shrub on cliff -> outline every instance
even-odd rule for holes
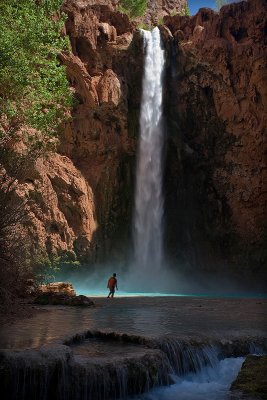
[[[184,15],[186,16],[190,16],[190,10],[188,4],[186,4],[184,11]]]
[[[65,16],[59,12],[62,0],[5,0],[0,3],[0,23],[1,27],[0,34],[0,135],[11,134],[17,131],[22,125],[39,130],[49,136],[55,135],[60,124],[65,118],[66,109],[71,103],[71,96],[64,66],[60,65],[58,54],[69,49],[68,38],[62,35],[65,20]]]
[[[119,3],[119,9],[123,12],[130,16],[132,18],[143,16],[147,8],[147,0],[121,0]]]
[[[71,253],[69,252],[62,256],[53,255],[47,256],[40,255],[35,259],[34,264],[34,270],[35,276],[38,282],[42,284],[46,284],[55,281],[63,275],[63,271],[67,273],[72,273],[78,270],[80,266],[80,262],[76,258],[75,253]]]

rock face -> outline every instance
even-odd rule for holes
[[[55,153],[44,159],[38,159],[27,172],[25,179],[20,183],[18,192],[22,199],[26,197],[30,200],[28,206],[27,236],[31,237],[33,250],[40,248],[48,253],[69,254],[71,259],[77,255],[91,260],[98,259],[111,249],[110,239],[123,245],[124,241],[128,239],[130,223],[126,224],[131,218],[134,179],[135,139],[137,135],[142,73],[142,47],[140,34],[133,31],[133,27],[127,16],[118,12],[110,1],[65,1],[64,10],[67,14],[66,31],[70,37],[73,53],[61,55],[62,62],[66,65],[68,75],[76,103],[73,109],[73,123],[66,122],[59,150],[60,154]]]
[[[66,125],[60,151],[72,161],[87,183],[93,194],[93,202],[90,210],[93,210],[93,220],[89,218],[92,227],[95,221],[93,236],[86,233],[80,236],[78,247],[74,239],[75,249],[80,254],[87,249],[87,253],[98,258],[107,254],[111,257],[120,258],[131,237],[131,223],[135,167],[136,139],[139,128],[139,113],[143,67],[142,38],[127,16],[116,10],[115,2],[84,1],[80,2],[69,0],[64,4],[64,10],[67,14],[66,31],[70,38],[73,54],[60,56],[67,68],[67,72],[77,103],[73,111],[73,122]],[[161,17],[175,11],[182,11],[187,1],[158,1],[149,3],[148,14]]]
[[[265,183],[267,179],[266,158],[267,83],[266,64],[266,2],[262,0],[255,0],[224,6],[219,14],[209,9],[201,9],[195,17],[165,17],[164,21],[173,36],[165,39],[169,44],[170,61],[168,75],[167,109],[169,118],[170,138],[168,148],[166,177],[167,207],[169,234],[169,244],[174,247],[176,242],[176,257],[181,257],[182,248],[187,248],[187,255],[191,253],[191,262],[208,266],[215,263],[219,259],[258,271],[263,271],[266,264],[266,253],[264,243],[266,236],[267,197]],[[177,248],[177,237],[181,237],[181,246]]]
[[[151,23],[155,25],[162,20],[163,17],[169,15],[183,14],[185,11],[186,7],[188,4],[187,0],[148,0],[148,8],[146,13],[143,19],[145,23],[151,24]]]
[[[77,296],[72,284],[67,282],[53,282],[55,283],[50,283],[46,285],[40,285],[38,289],[38,294],[34,301],[35,304],[46,305],[59,305],[76,306],[80,306],[84,307],[93,306],[94,302],[86,296],[82,295],[78,295]]]
[[[209,9],[201,9],[195,17],[171,16],[185,8],[186,1],[159,0],[150,2],[146,18],[150,20],[164,16],[164,25],[160,27],[167,50],[167,74],[165,96],[166,122],[169,134],[166,149],[165,193],[167,250],[170,260],[179,265],[215,269],[217,263],[222,270],[226,265],[241,265],[255,271],[263,271],[267,256],[264,244],[266,237],[266,154],[266,107],[267,99],[266,52],[263,45],[266,40],[266,5],[264,0],[251,0],[223,7],[219,14]],[[118,260],[122,251],[126,249],[131,237],[131,221],[134,184],[136,143],[138,128],[143,66],[142,38],[129,18],[115,9],[117,1],[67,0],[63,8],[67,14],[66,31],[70,38],[73,53],[61,55],[76,101],[72,114],[72,123],[66,121],[59,151],[44,159],[38,159],[19,186],[19,196],[29,199],[29,216],[26,228],[34,248],[42,247],[49,253],[67,253],[72,257],[78,256],[93,260],[109,257]]]
[[[140,48],[140,33],[133,33],[133,28],[127,16],[115,10],[111,3],[102,5],[97,2],[89,2],[78,3],[74,1],[67,1],[64,6],[68,17],[66,29],[72,44],[73,54],[68,56],[62,55],[62,61],[67,65],[67,72],[74,91],[77,103],[73,111],[73,122],[66,125],[61,148],[61,152],[72,160],[92,190],[94,198],[94,213],[98,226],[92,242],[89,237],[88,250],[93,250],[94,254],[104,254],[110,250],[109,240],[116,237],[123,243],[123,237],[129,236],[125,220],[129,221],[131,216],[133,183],[134,183],[133,169],[135,153],[135,138],[137,134],[140,90],[142,71],[142,54],[137,53]],[[134,122],[129,126],[131,118]]]
[[[35,249],[41,248],[46,250],[49,254],[54,253],[58,250],[62,253],[68,251],[73,252],[73,250],[79,254],[85,254],[93,241],[93,236],[97,228],[97,222],[95,216],[95,209],[94,196],[91,188],[81,173],[74,164],[68,157],[55,153],[44,159],[38,159],[26,173],[24,181],[20,183],[18,193],[20,197],[29,199],[28,204],[28,220],[26,224],[27,234],[32,240],[32,247]]]

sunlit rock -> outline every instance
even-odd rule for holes
[[[74,289],[72,284],[67,282],[54,282],[44,285],[40,285],[39,288],[40,292],[43,293],[51,293],[64,294],[70,296],[76,296],[76,293]]]

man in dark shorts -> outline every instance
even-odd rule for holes
[[[117,284],[116,273],[114,273],[112,277],[109,278],[108,282],[107,287],[110,291],[108,296],[106,297],[108,298],[112,297],[112,298],[114,297],[115,289],[115,287],[117,291],[118,289]]]

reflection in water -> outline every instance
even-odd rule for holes
[[[96,307],[90,308],[81,308],[57,306],[40,307],[41,311],[30,319],[18,321],[11,326],[1,327],[0,340],[0,348],[34,348],[50,342],[63,342],[65,338],[87,330],[97,330],[110,331],[155,337],[170,335],[176,337],[200,337],[259,336],[266,337],[267,325],[265,316],[267,312],[265,299],[221,299],[178,297],[163,297],[145,298],[132,298],[96,299]]]
[[[47,307],[40,311],[40,313],[33,317],[27,320],[23,320],[19,321],[11,327],[2,327],[0,337],[0,348],[15,348],[19,349],[24,348],[35,348],[45,344],[57,341],[61,341],[67,335],[74,334],[81,329],[91,329],[91,318],[95,310],[90,310],[67,307],[63,309],[59,307]]]
[[[90,361],[100,358],[102,360],[115,362],[116,361],[124,359],[126,357],[140,357],[145,354],[149,354],[150,350],[146,347],[139,344],[137,345],[132,344],[113,341],[102,340],[98,338],[90,338],[84,340],[78,344],[71,345],[73,353],[76,356],[88,358],[90,357]]]

